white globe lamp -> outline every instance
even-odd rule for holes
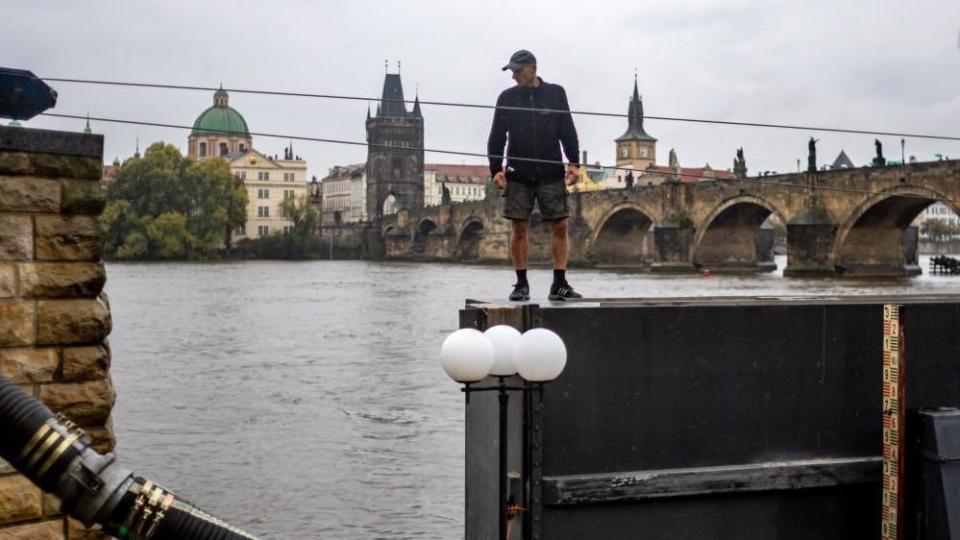
[[[514,349],[522,334],[516,328],[506,325],[498,325],[489,328],[484,333],[492,344],[494,361],[490,371],[490,375],[501,377],[512,376],[518,372],[514,363]]]
[[[562,372],[566,364],[567,352],[564,342],[555,332],[544,328],[535,328],[527,331],[520,337],[514,349],[514,362],[519,375],[530,382],[548,382],[557,378]]]
[[[455,381],[463,383],[470,383],[479,381],[487,377],[494,362],[494,349],[489,339],[481,332],[475,329],[460,329],[450,334],[443,342],[440,353],[441,366],[447,375]]]

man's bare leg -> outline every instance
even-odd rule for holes
[[[528,262],[528,253],[529,249],[528,240],[528,221],[522,220],[512,220],[512,235],[510,247],[515,270],[526,270]]]
[[[510,247],[512,258],[517,276],[517,282],[509,298],[513,301],[521,301],[529,299],[529,286],[526,275],[527,267],[529,245],[528,240],[528,221],[522,220],[512,220],[512,231]]]
[[[551,231],[551,250],[553,258],[553,268],[556,270],[565,270],[567,266],[569,252],[569,248],[567,218],[561,219],[550,221]]]
[[[551,221],[551,248],[554,264],[554,277],[548,297],[551,300],[564,300],[572,298],[582,298],[580,294],[576,293],[566,280],[565,275],[569,255],[568,222],[567,218]]]

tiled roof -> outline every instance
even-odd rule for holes
[[[366,165],[364,162],[359,164],[353,164],[341,166],[336,166],[330,169],[329,173],[320,182],[337,180],[349,178],[361,174],[365,171]]]
[[[436,182],[453,182],[479,184],[485,184],[490,177],[489,168],[487,165],[436,164],[428,164],[423,165],[425,172],[436,172]]]
[[[684,183],[694,183],[711,179],[736,179],[736,177],[731,171],[713,169],[704,167],[699,168],[687,167],[680,167],[680,181]],[[669,166],[651,166],[646,170],[648,175],[652,173],[665,179],[671,178],[673,171]],[[639,182],[644,183],[641,179]]]

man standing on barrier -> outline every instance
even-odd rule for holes
[[[554,265],[553,280],[548,297],[551,301],[582,297],[567,282],[565,274],[569,250],[567,223],[569,215],[567,186],[576,184],[579,180],[579,145],[565,91],[561,86],[545,82],[537,74],[536,58],[528,50],[518,50],[503,69],[512,71],[516,85],[502,92],[498,98],[488,144],[491,174],[497,188],[505,191],[504,217],[512,221],[511,254],[518,280],[509,298],[513,301],[529,300],[529,284],[527,280],[528,226],[536,201],[543,219],[551,225],[551,249]],[[561,146],[570,163],[564,171]],[[501,156],[506,156],[506,172]]]

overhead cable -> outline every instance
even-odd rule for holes
[[[219,88],[202,86],[98,80],[67,78],[44,78],[45,81],[85,84],[200,91],[209,91],[224,90],[228,92],[293,97],[413,104],[417,101],[422,105],[483,109],[494,110],[532,111],[561,114],[570,114],[601,117],[630,118],[628,114],[573,110],[573,111],[519,107],[511,107],[459,102],[420,100],[407,100],[336,94],[231,88]],[[903,132],[818,126],[810,126],[762,122],[752,122],[651,115],[644,114],[644,119],[678,122],[766,128],[868,135],[953,141],[960,141],[960,136],[908,133]]]

